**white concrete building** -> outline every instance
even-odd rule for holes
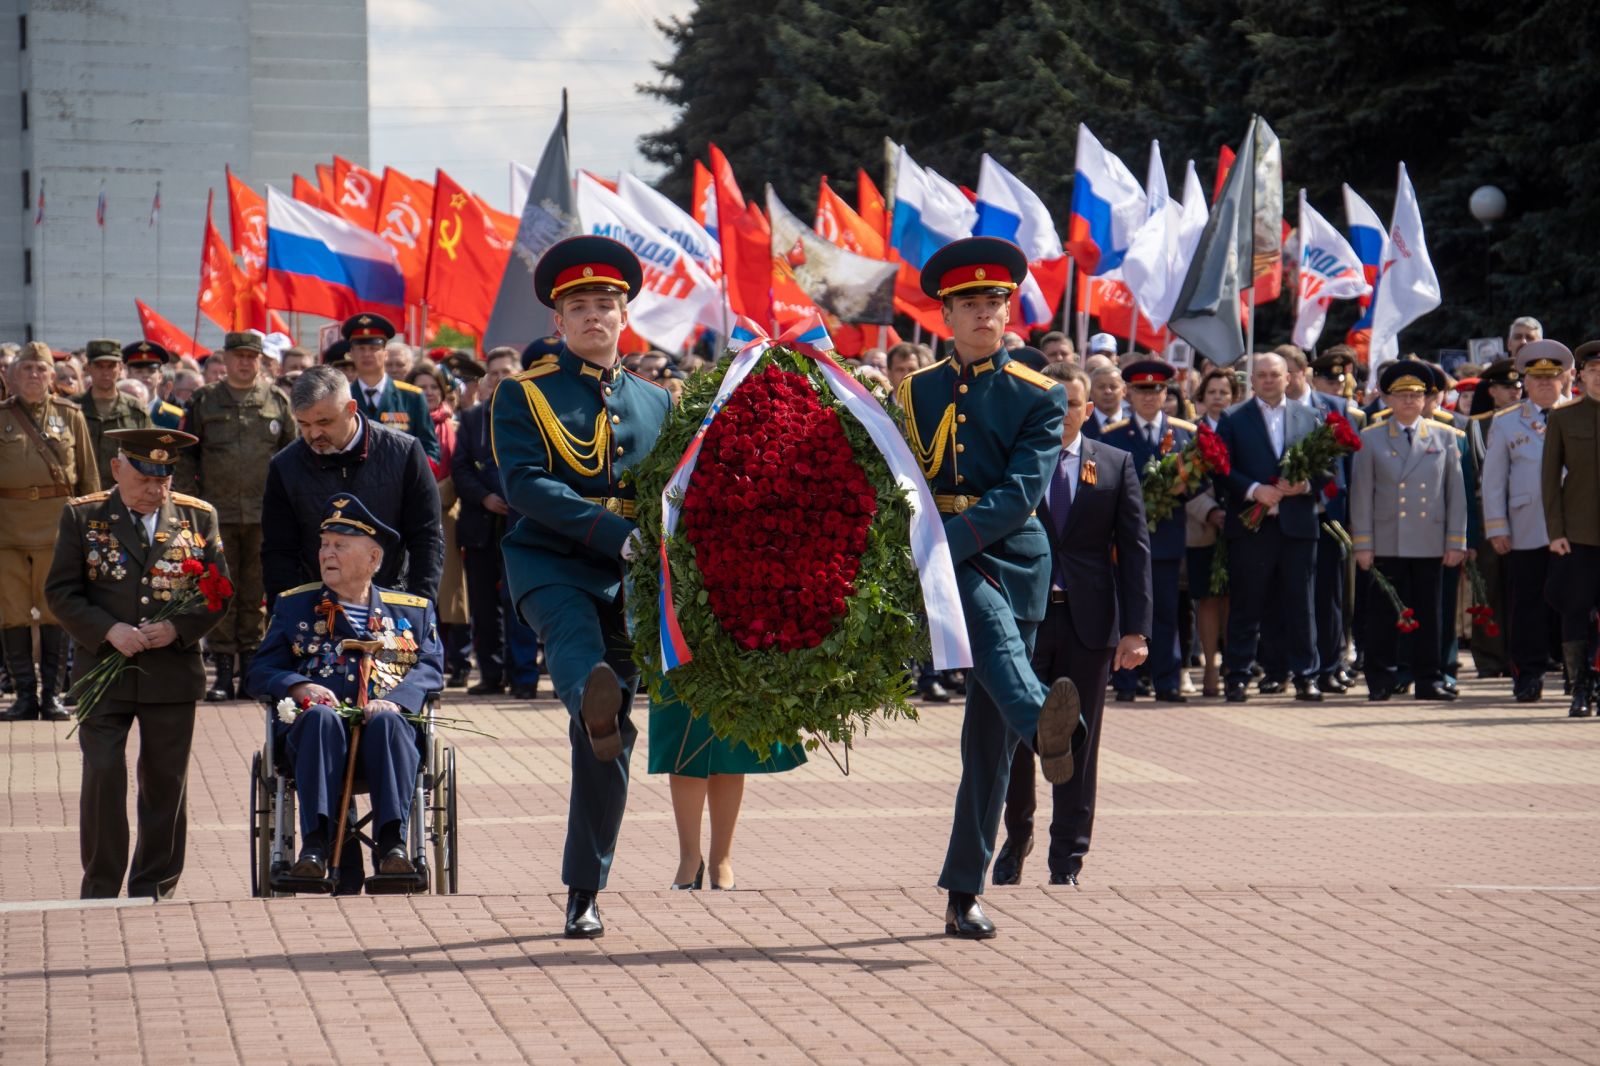
[[[0,341],[37,338],[67,349],[104,334],[127,342],[141,336],[134,300],[141,299],[186,331],[192,330],[207,190],[216,189],[215,221],[227,240],[226,165],[262,193],[269,182],[288,191],[294,172],[313,177],[315,164],[338,154],[363,165],[368,161],[367,17],[365,0],[0,0],[0,204],[10,209],[0,213]],[[221,333],[207,321],[200,342],[213,347]],[[96,222],[102,182],[107,199],[104,230]],[[149,220],[158,181],[162,207],[156,227]],[[34,224],[41,181],[45,192],[44,224]]]

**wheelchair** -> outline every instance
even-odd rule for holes
[[[368,874],[363,885],[367,894],[454,893],[458,892],[458,781],[454,749],[437,736],[438,693],[430,693],[418,739],[421,753],[407,828],[407,851],[416,872],[409,874]],[[265,701],[265,739],[262,749],[252,754],[248,796],[250,873],[252,897],[271,898],[306,893],[331,894],[337,884],[339,871],[330,868],[326,879],[299,878],[289,874],[297,856],[296,837],[298,826],[295,781],[281,744],[274,743],[274,710],[271,701]],[[352,791],[344,847],[374,849],[372,813],[358,817],[355,797],[367,790],[358,772]]]

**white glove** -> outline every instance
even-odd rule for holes
[[[639,530],[635,529],[629,535],[620,551],[620,556],[623,561],[631,563],[643,547],[643,540]]]

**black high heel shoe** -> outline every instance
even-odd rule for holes
[[[705,870],[705,863],[702,858],[695,876],[691,882],[679,883],[674,883],[670,885],[670,890],[698,890],[702,889],[703,881]]]

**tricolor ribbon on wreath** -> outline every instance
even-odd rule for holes
[[[664,668],[668,671],[691,661],[693,657],[678,620],[672,589],[666,542],[677,528],[680,510],[706,434],[723,405],[771,347],[780,345],[813,359],[837,400],[862,424],[898,481],[908,492],[912,508],[911,549],[919,576],[929,628],[933,665],[939,670],[970,668],[972,657],[952,559],[933,495],[897,426],[870,392],[829,354],[834,346],[821,320],[814,314],[802,319],[774,341],[761,326],[741,315],[731,334],[734,340],[743,342],[700,426],[663,490],[660,553],[661,654]]]

